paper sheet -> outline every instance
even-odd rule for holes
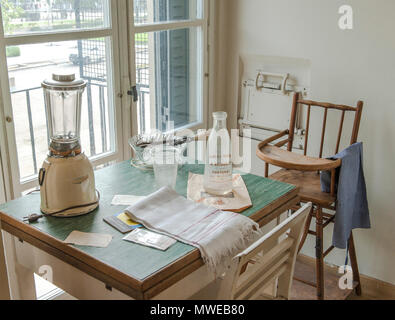
[[[141,200],[145,199],[147,197],[143,196],[125,195],[115,195],[113,199],[111,205],[116,206],[130,206],[136,203]]]
[[[125,237],[124,236],[123,240],[132,242],[164,251],[165,251],[177,242],[176,240],[170,237],[162,235],[149,231],[150,230],[137,229]]]
[[[90,233],[85,233],[77,231],[73,231],[66,239],[64,242],[68,244],[73,244],[75,245],[86,246],[104,248],[108,247],[112,239],[111,235],[104,234]]]

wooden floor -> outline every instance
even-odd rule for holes
[[[331,271],[326,270],[325,277],[325,300],[345,300],[352,294],[352,290],[341,290],[338,285],[338,282],[341,276]],[[316,288],[312,286],[294,279],[291,294],[291,300],[316,300]],[[298,259],[295,268],[295,278],[304,280],[310,282],[315,283],[315,270],[314,266]]]
[[[341,290],[338,285],[338,282],[340,278],[340,274],[337,273],[336,269],[325,265],[325,300],[380,300],[393,299],[393,295],[381,294],[376,291],[368,290],[370,289],[364,285],[366,284],[362,279],[362,296],[357,296],[352,290]],[[316,300],[316,288],[296,280],[294,280],[291,295],[291,300]],[[298,258],[295,269],[295,277],[310,281],[315,283],[315,267],[312,258],[309,262],[304,258]]]
[[[338,283],[340,276],[337,272],[336,268],[333,268],[326,265],[325,268],[325,300],[380,300],[395,299],[395,293],[392,286],[390,285],[384,290],[372,290],[372,285],[368,285],[367,280],[362,280],[362,289],[363,295],[359,297],[349,290],[346,291],[342,290],[338,287]],[[295,271],[295,276],[302,279],[313,282],[315,281],[315,270],[314,259],[308,258],[301,258],[299,257],[296,264]],[[291,300],[316,300],[316,288],[298,281],[294,280],[291,295]],[[217,291],[209,287],[203,291],[201,299],[215,299],[215,292]],[[65,293],[65,294],[58,297],[56,299],[74,300],[74,298]],[[263,294],[259,299],[266,300],[269,298]],[[385,287],[388,285],[383,283],[380,285]]]

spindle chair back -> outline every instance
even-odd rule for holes
[[[300,96],[297,92],[294,96],[294,100],[292,109],[289,133],[288,146],[288,151],[292,151],[292,147],[294,140],[296,125],[296,115],[300,113],[299,108],[307,107],[307,114],[305,128],[304,155],[307,156],[311,121],[311,115],[312,109],[316,107],[325,109],[323,119],[319,153],[318,157],[322,159],[325,140],[328,130],[327,126],[328,118],[328,112],[332,110],[337,111],[341,113],[340,121],[338,129],[336,144],[333,154],[337,154],[339,151],[341,140],[343,136],[345,118],[347,113],[355,113],[350,143],[351,145],[357,142],[363,106],[363,102],[359,101],[356,107],[338,104],[327,103],[308,100],[299,99]]]
[[[309,203],[261,238],[255,242],[244,251],[235,257],[231,266],[225,276],[221,281],[218,292],[218,299],[223,300],[250,300],[258,298],[266,288],[275,281],[278,281],[277,296],[282,299],[289,299],[298,247],[301,237],[304,225],[313,204]],[[246,272],[243,272],[244,266],[253,260],[255,264],[250,264]]]
[[[282,132],[260,143],[257,149],[257,156],[265,162],[265,176],[269,177],[269,164],[283,168],[270,176],[270,178],[299,186],[302,203],[313,202],[313,207],[307,220],[299,249],[301,249],[308,235],[314,235],[316,239],[317,283],[317,295],[319,299],[324,299],[324,278],[323,274],[324,258],[335,248],[331,245],[324,253],[323,248],[323,229],[330,224],[335,222],[335,214],[322,211],[326,209],[336,211],[337,198],[336,191],[336,170],[341,167],[341,159],[334,160],[322,158],[328,129],[328,115],[330,110],[340,112],[340,119],[336,139],[336,143],[333,154],[337,154],[340,149],[341,142],[344,135],[344,126],[347,113],[353,113],[354,118],[350,141],[351,145],[357,142],[363,108],[363,102],[359,101],[355,107],[345,105],[314,101],[301,99],[297,92],[294,96],[289,129]],[[307,156],[309,144],[313,108],[324,108],[318,157]],[[298,115],[303,114],[299,108],[307,108],[305,130],[304,153],[300,154],[292,152],[297,128]],[[357,284],[356,293],[361,295],[361,287],[353,236],[352,232],[349,239],[349,250],[354,279]],[[321,192],[320,174],[323,171],[331,171],[330,193]],[[311,232],[310,227],[313,216],[316,220],[316,230]]]

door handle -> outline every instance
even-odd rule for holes
[[[128,95],[133,97],[133,102],[138,102],[138,93],[137,86],[133,86],[127,93]]]

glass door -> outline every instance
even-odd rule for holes
[[[196,130],[206,128],[208,101],[207,97],[208,53],[207,39],[208,21],[208,1],[202,0],[129,0],[129,7],[130,39],[132,46],[131,52],[132,82],[136,87],[136,102],[132,110],[132,116],[135,121],[133,128],[134,134],[152,131],[156,129],[163,132],[186,129]]]
[[[6,151],[8,155],[12,180],[13,196],[16,197],[25,191],[37,186],[37,174],[47,154],[48,144],[47,122],[41,82],[59,70],[75,74],[89,83],[83,97],[81,135],[83,151],[90,157],[95,167],[124,159],[122,116],[120,93],[119,64],[114,61],[120,62],[118,34],[117,6],[120,1],[112,0],[67,0],[45,1],[19,0],[2,0],[0,20],[0,62],[3,103],[3,108],[8,146]]]

